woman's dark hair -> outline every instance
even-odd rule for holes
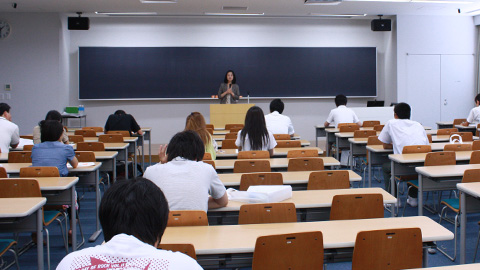
[[[169,208],[168,203],[161,189],[151,181],[140,177],[132,179],[116,181],[104,194],[99,207],[99,217],[101,225],[103,229],[104,239],[107,242],[116,235],[124,233],[125,234],[134,236],[145,243],[153,245],[162,238],[168,222]]]
[[[181,132],[177,133],[170,141],[167,147],[167,161],[171,161],[177,157],[182,157],[189,160],[195,161],[202,161],[205,151],[205,147],[203,142],[198,134],[195,131],[188,130]]]
[[[394,112],[400,120],[401,119],[410,119],[411,115],[411,107],[406,103],[401,102],[403,103],[398,103],[394,108]]]
[[[39,123],[39,124],[41,132],[41,142],[52,141],[58,141],[62,135],[63,133],[63,126],[59,121],[55,120],[44,120]]]
[[[227,76],[229,72],[231,72],[233,76],[232,84],[235,84],[236,82],[236,76],[233,70],[228,70],[225,75],[224,79],[224,83],[228,83]]]
[[[247,112],[245,119],[244,128],[240,132],[240,138],[244,146],[247,134],[249,139],[250,143],[251,150],[262,150],[263,145],[269,144],[269,135],[266,126],[264,114],[262,109],[257,106],[252,106]]]

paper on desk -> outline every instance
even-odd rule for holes
[[[20,138],[19,143],[17,147],[18,148],[23,148],[25,144],[26,145],[31,145],[35,144],[33,142],[33,140],[29,139]]]
[[[95,164],[95,162],[79,162],[78,167],[76,168],[83,167],[94,166]],[[67,164],[67,168],[72,169],[70,168],[74,168],[68,163]]]

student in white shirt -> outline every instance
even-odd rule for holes
[[[294,130],[292,122],[289,117],[282,114],[284,110],[284,104],[281,99],[273,99],[270,104],[270,114],[265,115],[265,120],[268,131],[274,134],[288,134],[292,137],[294,134]]]
[[[134,269],[202,269],[194,259],[182,253],[157,249],[167,225],[169,212],[168,204],[162,191],[150,181],[143,178],[118,181],[105,192],[99,208],[99,216],[104,235],[105,244],[83,249],[69,254],[57,266],[56,270],[105,269],[127,270]]]
[[[268,131],[266,126],[264,114],[262,109],[257,106],[253,106],[247,111],[245,119],[245,123],[243,129],[238,132],[235,144],[239,147],[239,151],[245,151],[264,150],[269,151],[271,157],[273,154],[273,149],[277,144],[275,139],[272,133]]]
[[[335,127],[338,127],[339,122],[340,123],[355,123],[360,126],[362,125],[362,124],[356,115],[354,111],[346,107],[347,102],[347,98],[345,95],[341,94],[335,97],[335,103],[337,107],[337,108],[331,110],[331,111],[325,123],[324,124],[325,127],[329,127],[332,123],[335,123]]]
[[[398,103],[394,109],[394,119],[388,120],[382,131],[378,137],[378,139],[384,143],[384,148],[393,148],[395,154],[402,154],[403,148],[404,146],[413,145],[428,145],[429,141],[425,130],[421,124],[415,121],[410,120],[411,112],[410,106],[406,103]],[[386,190],[390,192],[391,163],[387,162],[383,166],[385,186]],[[411,187],[407,203],[414,207],[417,205],[417,198],[418,190]],[[391,193],[395,195],[395,192]]]
[[[18,126],[11,121],[11,116],[10,111],[11,107],[5,103],[0,103],[0,149],[2,153],[9,153],[9,147],[16,148],[20,141],[19,130]]]
[[[466,126],[473,124],[477,125],[480,124],[480,106],[479,108],[480,102],[480,94],[478,94],[475,98],[475,107],[471,109],[471,110],[467,118],[467,121],[462,123],[461,125]]]

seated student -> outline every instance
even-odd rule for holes
[[[138,133],[139,135],[143,135],[143,132],[138,124],[132,115],[128,114],[126,114],[126,112],[122,110],[117,110],[115,113],[110,115],[107,120],[105,126],[105,132],[112,130],[112,131],[123,130],[128,131],[131,133],[129,134]]]
[[[218,208],[226,206],[228,202],[228,198],[225,187],[219,178],[215,170],[211,165],[201,162],[205,152],[204,144],[197,133],[189,130],[177,133],[170,141],[168,145],[164,145],[160,146],[159,155],[160,163],[147,168],[144,174],[145,178],[150,180],[163,190],[169,204],[170,210],[202,210],[206,212],[209,209]]]
[[[362,125],[362,124],[356,115],[354,111],[346,107],[347,102],[347,98],[345,95],[341,94],[335,97],[335,103],[337,107],[337,108],[331,110],[331,111],[325,123],[324,124],[325,127],[329,127],[331,123],[335,123],[335,127],[338,127],[339,122],[340,123],[355,123],[360,126]]]
[[[411,112],[410,106],[406,103],[399,103],[394,108],[394,119],[388,120],[378,138],[378,139],[384,143],[384,148],[393,148],[394,154],[402,154],[403,148],[404,146],[413,145],[428,145],[429,141],[425,130],[421,124],[415,121],[410,120]],[[383,165],[385,189],[390,192],[391,164],[392,163],[388,162]],[[417,189],[411,188],[408,196],[407,203],[414,207],[417,205],[417,197],[418,193]]]
[[[216,159],[216,152],[218,147],[216,142],[206,128],[205,120],[202,114],[198,112],[193,112],[187,117],[186,121],[185,130],[191,130],[197,132],[203,142],[205,146],[205,152],[210,153],[213,161]]]
[[[5,153],[9,153],[9,147],[16,148],[20,141],[19,130],[18,126],[11,121],[11,116],[10,111],[11,107],[5,103],[0,103],[0,152]]]
[[[463,126],[467,126],[471,124],[475,124],[476,125],[480,124],[480,106],[479,108],[480,102],[480,94],[477,94],[475,98],[475,107],[471,109],[471,110],[467,118],[467,121],[462,123]]]
[[[292,122],[288,116],[282,115],[284,108],[284,104],[281,99],[273,99],[270,104],[270,114],[265,115],[265,120],[268,131],[274,134],[288,134],[292,137],[294,134],[294,130]]]
[[[61,114],[57,111],[56,110],[52,110],[47,113],[45,120],[55,120],[60,122],[61,123],[62,122],[62,118]],[[40,122],[39,125],[35,126],[33,130],[33,140],[34,144],[42,143],[40,138],[41,136],[40,126]],[[62,136],[62,141],[64,144],[68,144],[69,142],[68,136],[65,129],[64,130]]]
[[[41,132],[41,143],[33,146],[31,155],[32,159],[32,166],[54,166],[58,168],[61,176],[63,177],[68,175],[67,161],[75,169],[78,165],[78,161],[76,157],[72,146],[62,143],[63,125],[56,120],[44,120],[39,123]]]
[[[264,116],[263,111],[260,107],[254,106],[248,110],[246,114],[245,121],[243,129],[238,132],[235,144],[239,147],[239,151],[266,150],[270,152],[270,156],[273,156],[273,149],[277,144],[275,139],[272,133],[268,131],[266,125]]]
[[[117,181],[104,193],[99,209],[99,218],[104,234],[105,244],[76,251],[71,253],[64,257],[57,267],[56,270],[85,269],[195,269],[202,269],[194,259],[182,253],[157,249],[167,225],[169,211],[167,202],[163,193],[155,184],[143,178],[137,178],[128,180]]]

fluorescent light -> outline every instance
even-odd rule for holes
[[[140,0],[141,3],[175,3],[178,1],[176,0]]]
[[[266,14],[262,13],[220,13],[204,12],[204,15],[211,16],[262,16]]]
[[[304,5],[336,5],[340,4],[343,0],[305,0],[304,3]]]
[[[311,16],[324,17],[341,18],[346,18],[359,17],[363,17],[367,15],[368,14],[327,14],[313,13],[308,14]]]
[[[441,4],[471,4],[474,2],[472,1],[465,1],[445,0],[344,0],[342,1],[355,2],[392,2],[417,3],[422,3]]]
[[[95,12],[95,13],[100,15],[117,16],[155,16],[159,14],[155,12]]]

